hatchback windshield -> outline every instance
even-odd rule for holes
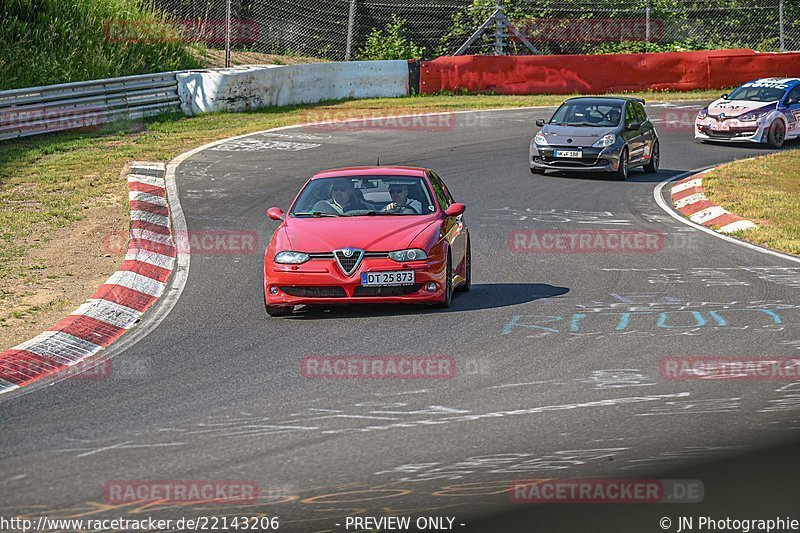
[[[434,212],[435,208],[424,179],[416,177],[392,176],[378,176],[360,177],[336,177],[311,180],[302,192],[293,206],[290,215],[296,217],[420,215]]]
[[[734,90],[728,97],[729,100],[742,100],[762,102],[773,102],[779,100],[785,94],[785,86],[782,88],[774,86],[768,86],[763,83],[755,83],[745,84]]]
[[[572,126],[580,126],[613,127],[619,125],[622,115],[622,103],[602,101],[586,99],[584,100],[580,99],[578,100],[568,101],[561,105],[551,119],[550,124]]]

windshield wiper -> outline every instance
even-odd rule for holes
[[[292,213],[293,216],[298,217],[303,217],[312,216],[316,218],[323,217],[338,217],[343,215],[331,213],[325,213],[317,211],[311,211],[309,212]]]

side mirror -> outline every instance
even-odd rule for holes
[[[721,98],[727,100],[729,95],[726,93],[725,93],[721,95]]]
[[[284,213],[280,208],[276,207],[272,207],[266,211],[266,215],[271,219],[280,221],[284,219]]]
[[[537,119],[535,123],[537,127],[543,127],[545,124],[545,120],[543,119]]]
[[[466,206],[461,203],[454,203],[445,210],[445,215],[449,217],[454,217],[462,215],[466,211]]]
[[[637,131],[641,129],[642,125],[641,123],[637,122],[632,122],[628,124],[627,123],[626,130],[631,131]]]

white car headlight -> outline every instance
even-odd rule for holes
[[[277,254],[274,259],[275,263],[284,264],[301,264],[309,260],[309,255],[305,253],[298,252],[292,251],[282,251]]]
[[[534,138],[534,142],[536,145],[540,145],[547,146],[548,144],[546,138],[543,133],[541,131],[537,132]]]
[[[616,140],[616,135],[612,133],[609,133],[597,141],[591,146],[596,147],[606,147],[610,146],[614,144]]]
[[[749,122],[754,121],[768,114],[769,110],[764,112],[746,113],[739,116],[737,120],[744,122]]]
[[[395,251],[388,254],[390,259],[399,262],[423,260],[427,259],[427,255],[425,251],[420,249],[407,249],[405,250]]]

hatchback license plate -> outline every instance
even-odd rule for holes
[[[406,270],[404,271],[374,272],[366,272],[361,274],[361,286],[391,286],[410,285],[415,283],[415,272],[412,270]]]
[[[582,151],[555,150],[554,153],[554,157],[559,158],[559,157],[568,158],[582,158]]]

